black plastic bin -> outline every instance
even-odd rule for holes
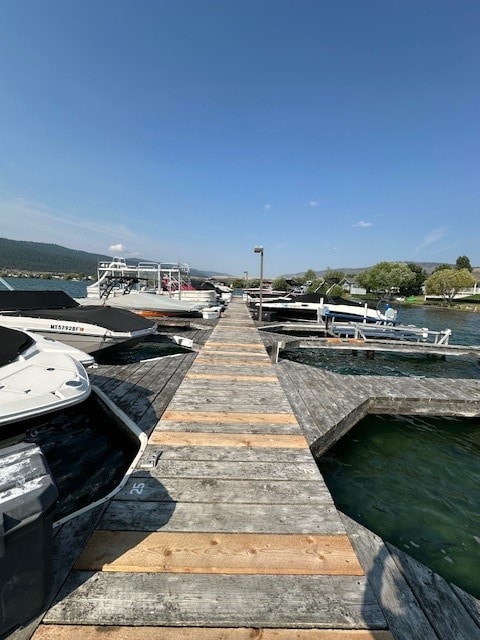
[[[21,443],[0,450],[0,638],[29,621],[43,610],[52,585],[53,576],[52,561],[52,518],[58,492],[47,463],[39,447],[33,444]]]

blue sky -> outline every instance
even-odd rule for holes
[[[259,260],[252,248],[263,244],[266,276],[316,269],[370,266],[382,260],[454,262],[459,255],[468,255],[473,266],[480,266],[480,134],[480,2],[470,0],[2,0],[0,12],[0,237],[53,243],[90,252],[188,263],[194,268],[209,269],[235,275],[258,274]]]

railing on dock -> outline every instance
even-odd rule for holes
[[[419,327],[412,325],[398,325],[372,324],[360,322],[349,322],[347,323],[335,322],[330,324],[328,328],[331,336],[338,337],[350,337],[354,339],[375,339],[406,340],[426,343],[426,342],[437,345],[448,345],[451,334],[451,330],[447,329],[440,331],[431,330],[425,327]]]

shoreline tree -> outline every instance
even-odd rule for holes
[[[359,285],[364,287],[368,292],[372,292],[381,295],[402,292],[410,287],[415,283],[417,276],[409,267],[405,262],[393,262],[383,261],[358,275],[356,279]]]
[[[456,295],[460,290],[472,287],[475,283],[475,279],[470,271],[466,268],[459,269],[445,268],[434,272],[426,281],[425,286],[427,294],[441,296],[450,307]]]

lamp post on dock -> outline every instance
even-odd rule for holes
[[[262,309],[263,287],[263,259],[264,251],[263,246],[254,246],[254,253],[260,253],[260,284],[259,307],[259,320],[262,321],[263,317]]]

